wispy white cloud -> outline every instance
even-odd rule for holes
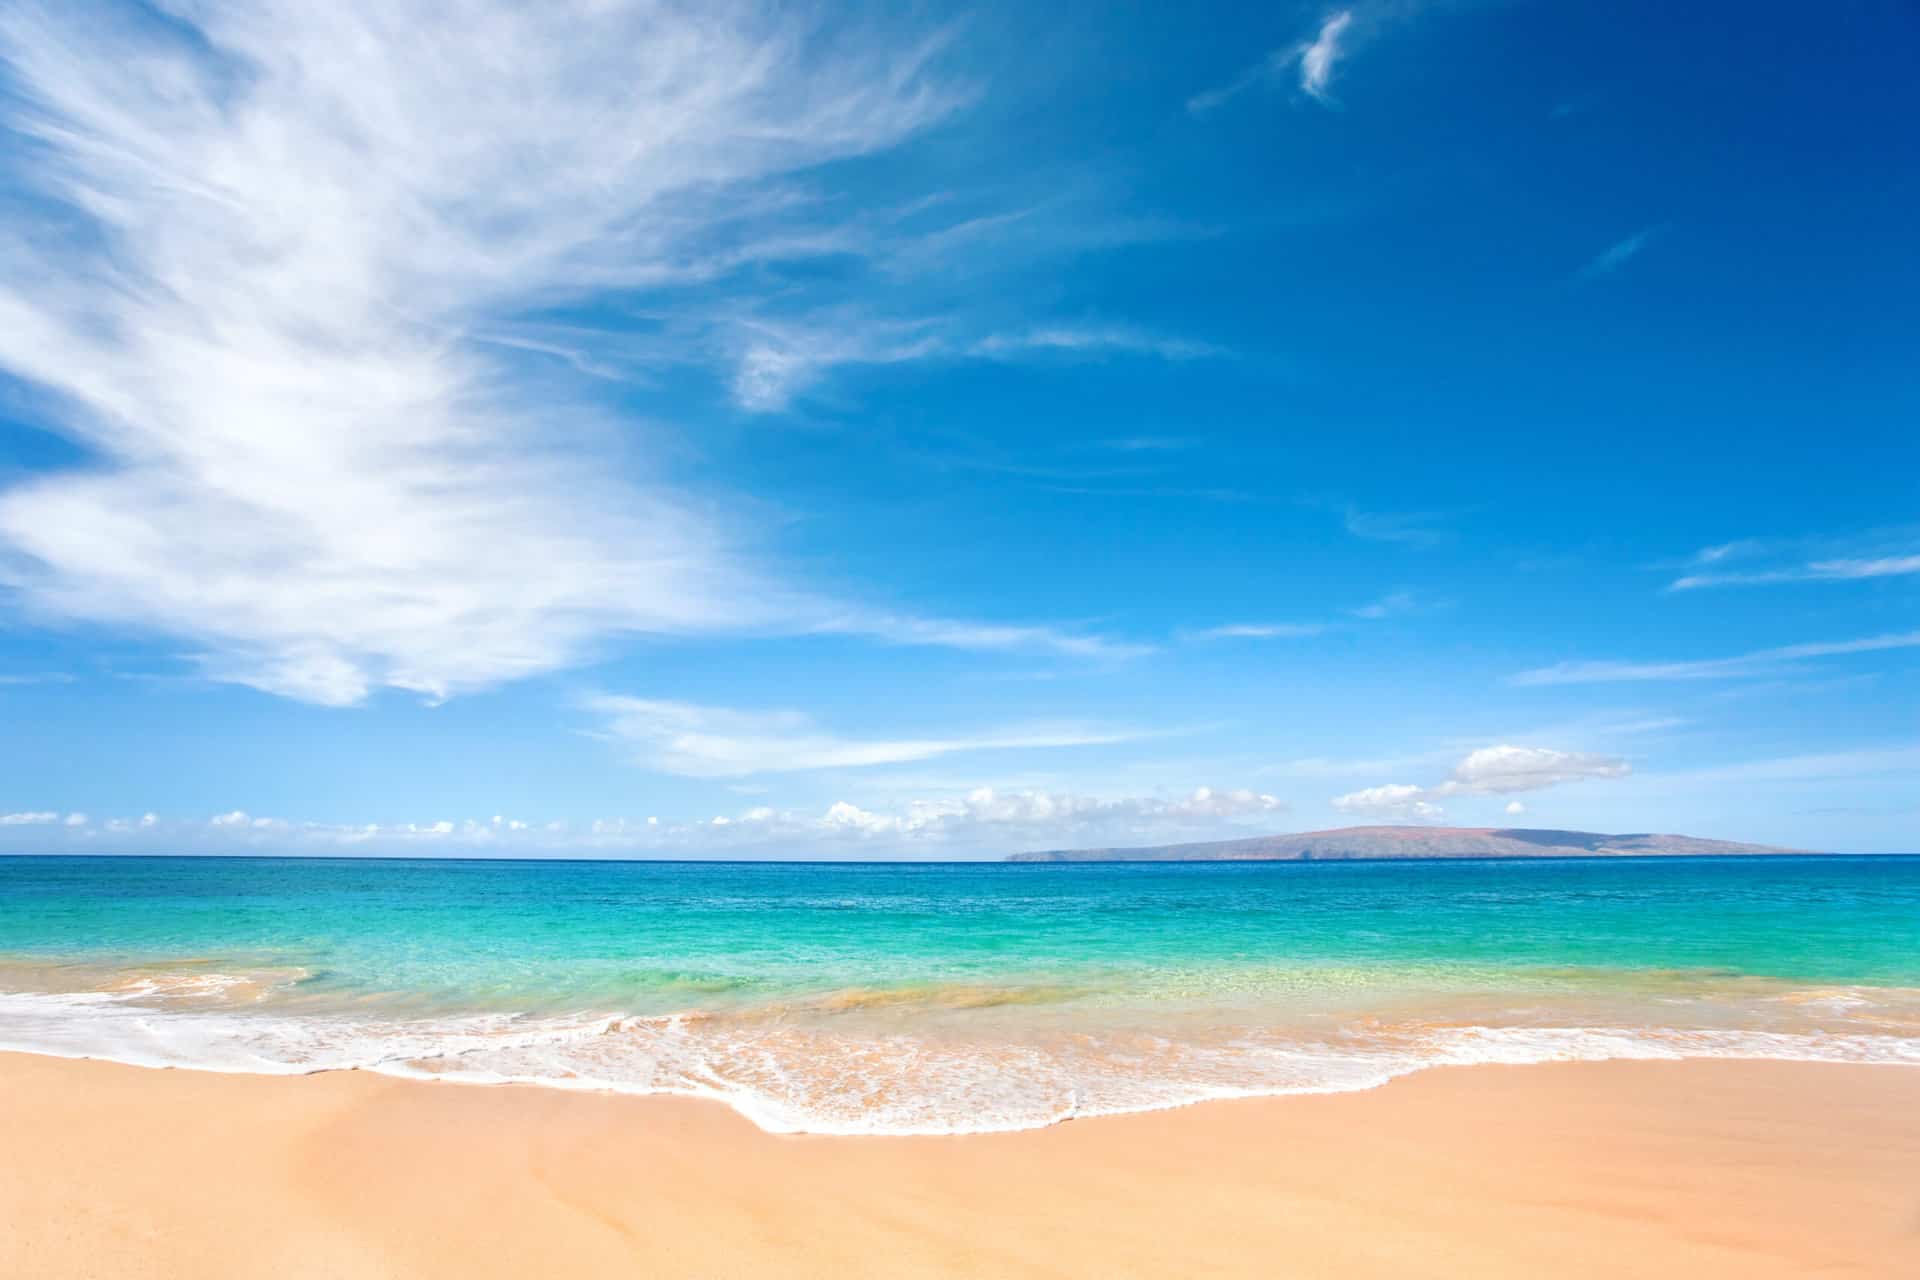
[[[1807,573],[1818,578],[1844,580],[1920,574],[1920,554],[1816,561],[1807,566]]]
[[[857,364],[888,364],[924,358],[944,349],[941,338],[928,332],[927,325],[916,321],[868,325],[842,312],[837,316],[816,316],[806,324],[751,321],[741,326],[745,341],[731,388],[740,407],[756,412],[776,412],[787,408],[794,398],[834,368]]]
[[[24,673],[0,673],[0,686],[24,686],[72,683],[75,678],[70,674],[62,672],[28,672]]]
[[[1121,453],[1157,453],[1183,451],[1194,447],[1200,442],[1192,436],[1127,436],[1095,442],[1099,448]]]
[[[1419,606],[1418,599],[1412,591],[1398,590],[1366,605],[1351,610],[1352,616],[1365,620],[1378,620],[1412,611]]]
[[[1261,61],[1226,83],[1195,94],[1188,99],[1186,105],[1188,112],[1195,116],[1205,116],[1252,88],[1274,83],[1297,58],[1299,52],[1295,49],[1275,50]]]
[[[1840,751],[1804,753],[1788,756],[1758,758],[1647,775],[1636,788],[1637,793],[1668,791],[1691,792],[1714,786],[1766,783],[1828,783],[1836,781],[1873,782],[1892,779],[1902,794],[1913,795],[1920,784],[1920,741],[1870,746]]]
[[[1201,640],[1306,638],[1357,625],[1350,621],[1295,621],[1249,622],[1224,624],[1184,633],[1188,638]],[[1390,593],[1366,604],[1347,610],[1347,617],[1362,622],[1378,621],[1411,611],[1419,607],[1420,602],[1413,592],[1403,590]]]
[[[1808,659],[1920,647],[1920,630],[1835,642],[1818,642],[1777,647],[1724,658],[1680,661],[1589,661],[1567,662],[1521,672],[1509,678],[1509,683],[1524,686],[1540,686],[1614,682],[1716,679],[1760,675]]]
[[[795,710],[746,711],[659,700],[600,694],[586,700],[584,707],[602,718],[607,732],[642,768],[689,777],[733,777],[754,774],[899,764],[966,752],[1102,745],[1135,740],[1145,735],[1138,731],[1078,725],[1035,725],[933,738],[845,738],[818,727],[811,718]]]
[[[1445,539],[1445,531],[1438,526],[1447,516],[1443,512],[1367,512],[1349,504],[1342,509],[1343,525],[1351,535],[1369,540],[1401,543],[1418,547],[1436,546]]]
[[[1674,580],[1668,589],[1676,592],[1715,587],[1795,582],[1850,581],[1920,575],[1920,553],[1878,556],[1829,558],[1785,567],[1744,571],[1688,573]]]
[[[1648,227],[1610,245],[1585,264],[1577,274],[1577,279],[1588,280],[1611,274],[1624,266],[1641,252],[1659,232],[1659,227]]]
[[[682,490],[635,445],[608,466],[615,430],[567,373],[512,335],[518,315],[592,292],[709,280],[752,262],[824,251],[832,229],[808,238],[765,217],[796,203],[791,174],[887,147],[948,114],[968,93],[927,70],[940,41],[808,28],[786,11],[730,4],[698,12],[645,0],[613,0],[572,11],[473,0],[454,15],[416,3],[268,3],[191,7],[165,23],[105,6],[11,5],[0,17],[4,124],[16,133],[17,178],[33,184],[48,218],[17,218],[0,237],[0,368],[53,393],[49,420],[88,451],[84,466],[26,477],[0,492],[0,579],[32,615],[142,627],[184,640],[208,676],[314,702],[348,705],[385,686],[439,697],[551,670],[591,656],[621,633],[855,629],[868,612],[812,597],[766,565],[721,505]],[[827,351],[765,326],[745,327],[737,392],[746,403],[774,404],[833,359],[894,359],[912,348]],[[939,621],[888,626],[891,639],[1004,647],[1008,636]]]
[[[0,814],[0,826],[52,825],[59,821],[59,814],[52,811],[24,811],[19,812]]]
[[[1880,527],[1842,534],[1759,537],[1746,537],[1704,547],[1678,561],[1654,566],[1681,571],[1667,586],[1673,592],[1719,587],[1801,582],[1861,581],[1920,574],[1920,526],[1903,525]]]
[[[1122,326],[1090,327],[1055,325],[968,339],[930,321],[878,321],[843,310],[816,314],[801,322],[742,321],[739,327],[742,341],[731,389],[737,405],[752,412],[771,413],[787,410],[798,396],[836,369],[856,365],[880,365],[922,360],[1024,360],[1052,354],[1092,358],[1110,355],[1137,355],[1179,361],[1226,355],[1225,349],[1200,341],[1154,334]]]
[[[1210,628],[1194,633],[1197,637],[1215,639],[1248,638],[1262,639],[1271,638],[1302,638],[1323,634],[1328,628],[1328,624],[1317,622],[1277,622],[1273,623],[1251,623],[1229,624]]]
[[[1300,85],[1305,92],[1322,101],[1326,100],[1335,65],[1342,52],[1341,41],[1354,21],[1352,11],[1342,10],[1329,15],[1323,22],[1314,40],[1300,51]]]
[[[1028,653],[1107,662],[1124,662],[1154,653],[1154,645],[1061,628],[907,616],[871,610],[847,610],[821,617],[803,628],[815,634],[848,634],[870,636],[889,643],[990,652]]]
[[[1273,85],[1291,77],[1307,95],[1324,103],[1329,102],[1331,84],[1337,62],[1350,50],[1355,18],[1352,9],[1339,9],[1327,13],[1311,38],[1277,49],[1227,83],[1188,98],[1187,109],[1192,115],[1204,116],[1253,88]]]
[[[968,350],[974,355],[992,358],[1003,358],[1049,351],[1088,355],[1112,352],[1149,355],[1175,361],[1227,355],[1223,348],[1210,343],[1155,334],[1124,327],[1044,326],[1018,332],[993,334],[974,342]]]
[[[1704,565],[1717,564],[1759,550],[1768,544],[1762,539],[1741,539],[1702,548],[1691,557],[1693,563]]]

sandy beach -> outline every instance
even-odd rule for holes
[[[279,1079],[0,1054],[0,1274],[15,1276],[738,1276],[1067,1275],[1898,1276],[1920,1275],[1920,1072],[1894,1067],[1722,1062],[1589,1064],[1435,1069],[1365,1093],[1217,1103],[1015,1134],[951,1138],[839,1138],[769,1135],[713,1102],[409,1082],[355,1071]]]

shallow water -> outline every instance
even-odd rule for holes
[[[1464,1062],[1703,1056],[1920,1063],[1920,857],[1824,857],[1238,864],[756,864],[245,859],[0,858],[0,1047],[225,1070],[294,1072],[354,1066],[410,1075],[720,1097],[769,1129],[882,1133],[987,1131],[1232,1096],[1365,1088],[1423,1066]]]

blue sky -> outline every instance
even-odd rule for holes
[[[1393,821],[1667,831],[1849,850],[1920,849],[1920,153],[1920,18],[1909,5],[1395,4],[1103,7],[1097,21],[1048,6],[579,5],[187,3],[10,5],[0,28],[0,850],[960,857]]]

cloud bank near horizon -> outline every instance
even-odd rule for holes
[[[32,811],[0,815],[0,852],[175,853],[184,840],[197,852],[301,854],[665,857],[920,858],[995,856],[1034,848],[1218,838],[1259,830],[1287,809],[1276,797],[1250,790],[1201,786],[1183,794],[1098,796],[1062,791],[980,788],[958,795],[866,807],[843,800],[812,809],[758,805],[698,819],[663,819],[657,816],[535,821],[504,815],[481,819],[352,823],[297,820],[232,810],[201,819],[164,818],[152,813],[136,818],[91,819],[88,815]]]

